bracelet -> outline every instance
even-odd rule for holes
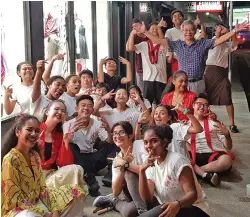
[[[183,112],[184,115],[188,114],[189,112],[190,114],[190,110],[186,108],[185,108]]]
[[[181,208],[181,204],[179,200],[175,200],[179,203],[180,208]]]

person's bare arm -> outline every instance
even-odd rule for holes
[[[162,31],[162,27],[167,27],[167,25],[166,20],[165,22],[162,16],[161,20],[158,25],[158,31],[157,29],[158,33],[160,39],[164,39],[165,38],[163,32]]]
[[[55,61],[58,60],[63,60],[64,58],[64,54],[57,54],[59,55],[55,55],[52,59],[44,73],[43,72],[42,78],[45,84],[47,85],[48,81],[50,77],[53,66]]]
[[[216,38],[214,46],[216,46],[223,43],[227,41],[231,38],[237,33],[243,30],[247,29],[247,24],[248,26],[247,22],[243,22],[242,24],[236,24],[235,29],[223,35],[219,38]]]
[[[132,52],[137,50],[134,43],[134,37],[136,33],[136,31],[134,30],[132,30],[129,36],[127,43],[127,47],[126,47],[128,52]]]
[[[199,15],[197,15],[195,22],[196,25],[200,25],[201,27],[201,34],[197,40],[200,40],[202,38],[206,38],[207,36],[205,29],[204,23],[201,21]]]
[[[15,107],[16,103],[16,100],[12,100],[10,99],[13,91],[13,89],[9,87],[5,88],[7,87],[4,87],[5,91],[4,102],[4,108],[7,115],[10,115],[13,111]]]
[[[126,77],[123,77],[121,80],[121,84],[127,84],[131,82],[132,80],[132,70],[131,63],[126,59],[122,57],[119,57],[120,62],[121,62],[126,65]]]
[[[189,119],[191,122],[192,126],[189,127],[188,132],[189,134],[193,134],[193,133],[195,134],[203,132],[203,128],[197,119],[190,113],[185,115],[189,118]]]
[[[100,60],[99,66],[98,79],[99,84],[100,83],[104,82],[104,74],[103,67],[106,63],[107,57],[105,57],[105,58]]]
[[[44,71],[44,67],[45,61],[43,60],[39,60],[37,63],[37,69],[34,80],[33,84],[32,99],[32,103],[34,103],[41,95],[41,85],[42,75]]]
[[[124,179],[125,172],[124,167],[122,167],[121,166],[119,175],[116,179],[112,184],[112,191],[114,196],[119,196],[122,191],[123,187],[123,182],[124,184],[125,178]]]

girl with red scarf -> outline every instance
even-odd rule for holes
[[[57,188],[64,185],[73,184],[77,184],[85,188],[83,177],[83,169],[79,166],[74,164],[74,159],[71,150],[69,146],[69,142],[72,135],[70,133],[63,135],[62,124],[66,116],[66,106],[62,100],[54,100],[48,104],[45,113],[44,118],[44,122],[41,123],[40,128],[41,132],[39,146],[41,158],[41,166],[45,175],[46,179],[46,186],[51,187]]]

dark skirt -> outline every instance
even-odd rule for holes
[[[209,101],[210,105],[232,105],[232,101],[231,84],[228,78],[228,69],[226,68],[221,67],[212,65],[207,65],[209,66],[206,66],[204,78],[206,89],[207,95],[208,93]]]

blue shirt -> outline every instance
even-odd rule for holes
[[[202,78],[203,76],[206,64],[206,61],[208,50],[213,48],[214,47],[215,39],[206,39],[202,38],[189,46],[186,45],[185,41],[180,40],[174,41],[168,40],[168,45],[171,50],[171,51],[175,52],[178,58],[179,70],[185,71],[187,73],[189,81],[191,79],[193,79]]]

